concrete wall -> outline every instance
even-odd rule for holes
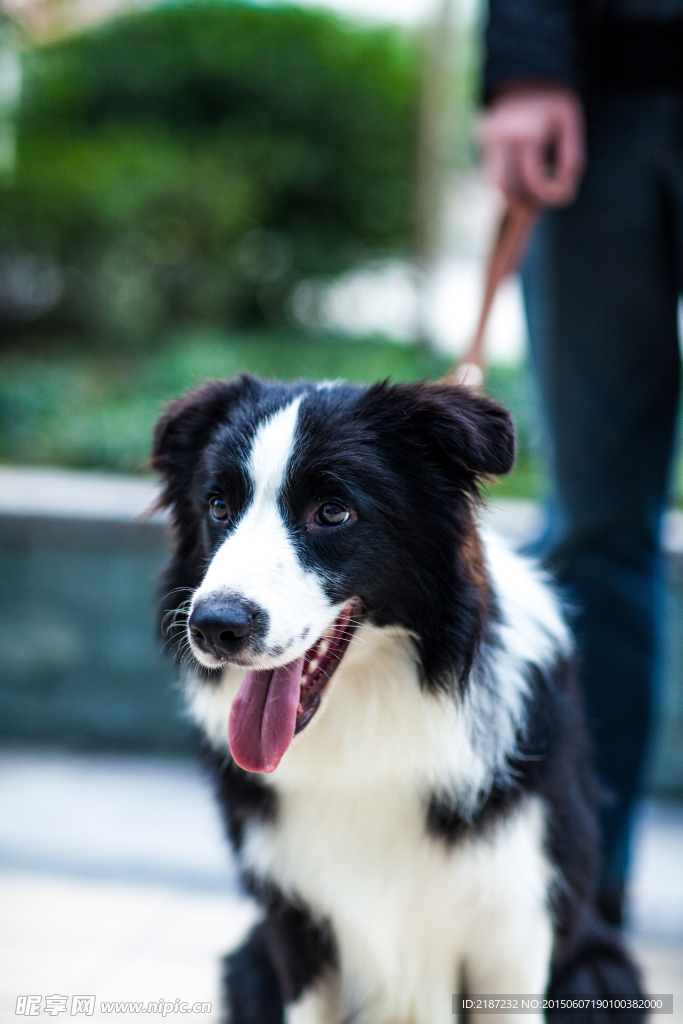
[[[161,657],[162,640],[155,634],[154,579],[166,559],[167,543],[162,520],[133,521],[152,503],[155,489],[148,481],[52,471],[0,471],[0,568],[3,584],[0,590],[0,737],[80,746],[180,752],[191,748],[190,729],[184,720],[171,659]]]
[[[191,731],[185,720],[172,662],[162,656],[162,640],[155,634],[154,579],[166,559],[167,545],[164,522],[159,518],[136,520],[154,501],[154,485],[146,480],[48,470],[3,469],[0,478],[0,740],[57,743],[71,746],[180,752],[192,749]],[[669,578],[658,732],[651,772],[652,786],[661,792],[683,793],[683,516],[675,514],[668,519],[666,540]],[[538,519],[538,509],[526,503],[505,503],[491,514],[495,527],[518,539],[529,535]]]

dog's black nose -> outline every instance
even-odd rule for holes
[[[261,625],[262,613],[250,603],[237,598],[224,599],[208,598],[203,600],[198,600],[189,618],[188,626],[193,642],[203,650],[220,657],[233,655],[245,647],[255,632]]]

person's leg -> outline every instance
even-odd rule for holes
[[[677,296],[661,181],[652,161],[659,129],[664,136],[663,113],[653,102],[620,99],[589,112],[589,166],[580,194],[572,208],[545,214],[533,238],[523,274],[532,354],[553,489],[544,553],[577,607],[576,624],[586,709],[595,744],[598,772],[612,795],[602,814],[603,845],[602,900],[619,899],[627,871],[632,810],[640,779],[649,723],[659,608],[659,536],[661,515],[666,497],[679,389],[679,360],[676,327]]]
[[[673,238],[672,246],[674,253],[677,286],[679,297],[683,299],[683,92],[671,98],[670,144],[665,154],[664,167],[671,197],[671,223]]]

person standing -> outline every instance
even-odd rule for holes
[[[622,921],[634,808],[641,780],[650,722],[662,594],[661,523],[668,493],[680,383],[677,308],[683,285],[683,0],[490,0],[485,39],[484,100],[480,137],[485,173],[510,198],[531,200],[544,210],[530,243],[522,275],[529,330],[531,358],[551,480],[547,522],[540,549],[577,608],[575,626],[580,654],[581,683],[600,776],[609,795],[601,812],[603,855],[598,908],[610,924]]]

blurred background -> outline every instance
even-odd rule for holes
[[[154,580],[167,551],[163,520],[142,516],[156,493],[147,469],[151,429],[165,402],[207,377],[250,371],[263,376],[402,380],[439,376],[467,345],[478,314],[483,262],[498,214],[497,200],[480,181],[474,142],[482,12],[477,0],[332,0],[310,4],[109,0],[5,0],[0,10],[0,648],[0,1021],[14,1019],[17,995],[97,993],[98,999],[217,999],[218,957],[247,927],[253,911],[239,898],[207,786],[192,759],[194,740],[154,625]],[[675,992],[674,1013],[683,1015],[683,517],[683,469],[679,458],[666,534],[669,586],[657,727],[636,853],[629,929],[653,991]],[[489,330],[490,392],[513,410],[521,443],[517,469],[489,492],[489,514],[500,528],[520,540],[534,532],[545,481],[534,424],[534,396],[525,371],[525,328],[518,284],[512,279],[499,292]]]

